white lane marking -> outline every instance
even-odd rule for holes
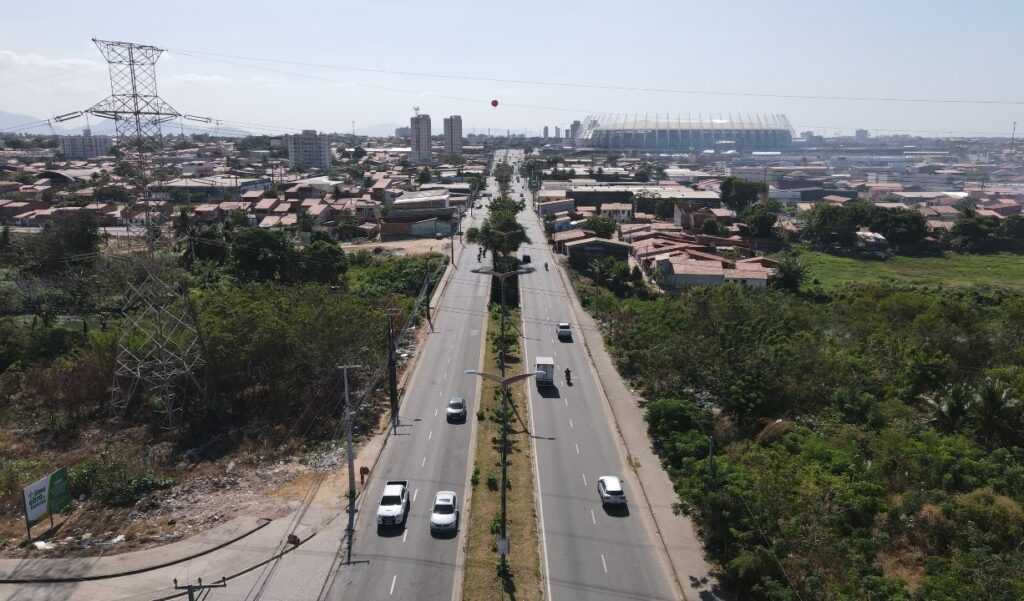
[[[573,421],[570,417],[569,421],[571,429],[574,429],[574,426]]]
[[[439,411],[439,409],[435,409],[435,416],[437,416]]]
[[[447,371],[445,370],[443,375],[443,379],[446,379],[447,377]]]
[[[421,467],[424,467],[425,465],[426,460],[426,456],[424,456],[423,461],[421,463]]]
[[[412,501],[415,502],[417,494],[418,494],[418,489],[415,489],[414,492],[413,496]]]
[[[389,593],[389,596],[393,596],[394,591],[397,578],[397,574],[394,574]]]
[[[430,433],[428,435],[428,439],[429,441],[432,437],[432,431],[430,431]]]
[[[606,574],[608,571],[607,566],[604,555],[602,554],[601,553],[601,557],[603,569]]]
[[[577,454],[580,454],[580,450],[579,449],[578,444],[575,444],[575,447]]]
[[[563,398],[565,406],[568,406],[567,398]]]
[[[403,535],[402,541],[405,542],[406,542],[407,537],[409,529],[407,527]]]
[[[581,474],[583,479],[584,485],[587,486],[587,481],[585,475],[586,474]]]
[[[592,519],[592,521],[596,526],[596,517],[594,512],[592,508],[590,511]]]

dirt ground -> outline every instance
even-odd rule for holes
[[[426,238],[422,239],[398,240],[388,242],[368,241],[355,244],[343,244],[342,249],[347,253],[363,250],[372,252],[376,248],[382,248],[398,256],[425,254],[433,252],[448,255],[451,251],[451,244],[448,238],[440,240]],[[460,244],[458,237],[455,244]]]

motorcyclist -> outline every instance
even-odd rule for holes
[[[546,262],[545,261],[544,266],[545,270],[548,270],[548,263]]]
[[[571,370],[567,367],[565,370],[565,378],[567,382],[571,383]]]

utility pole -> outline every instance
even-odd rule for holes
[[[357,369],[359,365],[340,365],[336,368],[342,372],[344,383],[344,393],[346,428],[346,451],[348,466],[348,482],[349,486],[348,497],[348,519],[346,531],[347,558],[346,563],[351,565],[352,551],[352,543],[354,532],[355,506],[355,499],[356,495],[355,484],[354,450],[353,443],[353,429],[354,413],[351,409],[347,374],[349,369]]]
[[[393,320],[393,313],[389,313],[388,317],[389,321],[388,338],[388,361],[389,383],[390,397],[392,417],[392,433],[397,435],[397,429],[399,421],[398,409],[397,368],[397,358]]]
[[[186,590],[189,601],[196,601],[199,597],[195,594],[198,592],[202,595],[202,591],[217,588],[226,588],[226,578],[222,577],[221,579],[213,584],[204,585],[201,578],[198,578],[198,584],[194,585],[190,584],[179,586],[177,579],[173,579],[174,586],[175,590]]]

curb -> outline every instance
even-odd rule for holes
[[[236,537],[213,546],[200,552],[170,561],[141,568],[119,572],[89,576],[54,578],[0,578],[0,584],[48,584],[84,582],[129,576],[164,568],[200,557],[230,545],[258,531],[271,523],[272,519],[261,518],[258,525],[254,528]]]

